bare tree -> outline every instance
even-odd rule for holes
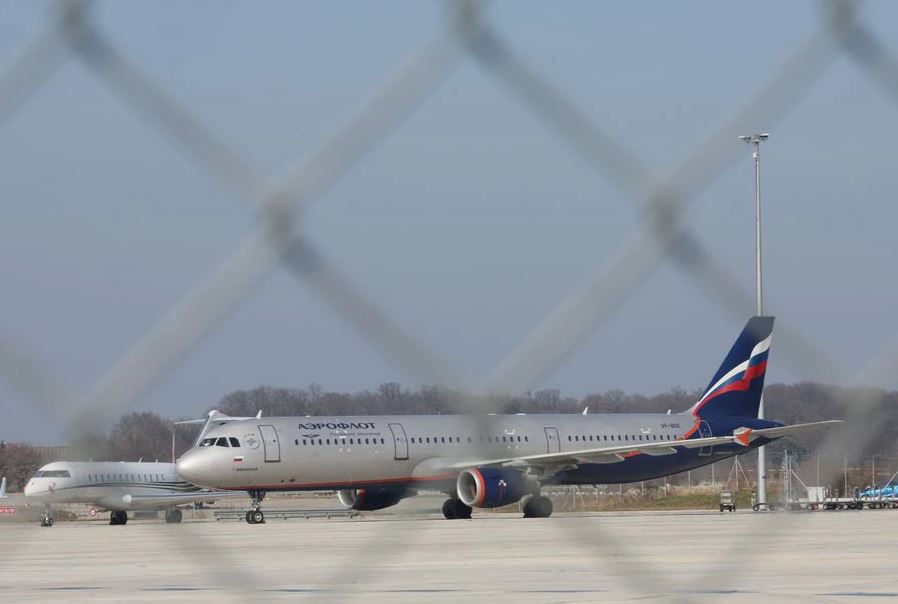
[[[9,491],[22,491],[29,479],[41,465],[40,456],[36,448],[26,443],[0,443],[0,475],[7,477]]]
[[[171,459],[172,435],[174,428],[172,420],[165,419],[152,412],[134,412],[123,416],[111,431],[109,439],[109,457],[116,460],[131,461],[142,459],[146,461],[167,461]],[[190,437],[184,430],[176,433],[176,451],[182,451],[191,445]]]

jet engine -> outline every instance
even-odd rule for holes
[[[530,482],[524,474],[516,470],[480,467],[466,470],[460,473],[457,480],[457,490],[459,498],[467,506],[479,508],[492,508],[512,504],[520,500],[524,496],[539,489],[538,486]]]
[[[412,490],[401,488],[374,488],[338,490],[337,495],[341,504],[348,508],[359,511],[371,511],[383,509],[397,504],[401,499],[415,495]]]

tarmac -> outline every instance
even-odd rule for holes
[[[0,524],[0,596],[11,601],[174,602],[289,601],[390,602],[596,602],[638,601],[717,602],[851,602],[873,598],[897,599],[898,510],[782,513],[640,512],[558,514],[548,519],[524,519],[515,514],[476,512],[472,520],[448,521],[433,513],[396,513],[345,518],[279,519],[260,525],[187,517],[181,525],[166,525],[160,520],[130,520],[126,526],[109,526],[105,520],[58,522],[51,529],[24,522]]]

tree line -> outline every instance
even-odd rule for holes
[[[232,416],[254,416],[261,410],[264,416],[304,416],[487,413],[581,413],[587,406],[590,413],[680,412],[689,408],[702,393],[677,388],[652,396],[630,394],[615,390],[580,397],[566,396],[554,389],[530,391],[518,396],[473,395],[439,386],[428,386],[412,389],[391,382],[382,384],[376,389],[350,393],[327,391],[315,383],[301,389],[266,386],[231,392],[205,411],[215,409]],[[875,433],[862,455],[894,452],[898,432],[898,392],[863,388],[830,386],[807,382],[796,384],[771,384],[765,390],[765,403],[769,417],[789,424],[850,417],[859,400],[877,400],[868,421]],[[193,445],[198,428],[193,426],[175,428],[173,420],[152,412],[131,412],[121,417],[107,434],[72,443],[68,456],[73,459],[168,461],[172,456],[172,434],[175,439],[175,456]],[[10,490],[20,490],[42,462],[40,449],[25,443],[0,444],[0,475],[8,476]],[[781,452],[787,446],[798,454],[814,450],[828,434],[822,430],[809,432],[787,442],[779,441],[768,449],[773,453]],[[202,410],[196,409],[189,419],[203,416]]]

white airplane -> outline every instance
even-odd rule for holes
[[[23,489],[26,497],[44,504],[41,526],[53,526],[52,504],[67,503],[85,503],[110,512],[110,525],[126,525],[128,511],[140,509],[164,509],[166,523],[180,523],[183,515],[177,506],[199,502],[211,502],[240,495],[234,493],[204,489],[179,478],[175,463],[151,462],[98,462],[56,461],[41,467]],[[180,421],[175,424],[204,424],[195,444],[199,444],[209,430],[234,421],[260,419],[261,412],[255,417],[230,417],[212,410],[206,419]],[[220,446],[225,446],[231,442],[222,442]]]
[[[180,523],[183,514],[177,506],[197,502],[210,502],[235,496],[233,492],[227,493],[207,490],[185,481],[178,477],[175,463],[145,462],[81,462],[58,461],[42,466],[29,481],[24,490],[25,497],[45,505],[40,526],[53,526],[52,505],[66,503],[88,504],[111,512],[110,525],[125,525],[128,519],[127,512],[140,509],[164,509],[166,523]]]
[[[392,506],[422,487],[447,493],[442,513],[449,519],[471,518],[472,508],[498,507],[522,501],[524,517],[546,517],[552,514],[552,501],[540,493],[541,485],[625,483],[646,480],[683,472],[747,452],[782,437],[837,424],[838,420],[792,425],[757,418],[773,328],[773,317],[754,317],[749,321],[700,398],[690,409],[675,414],[511,415],[467,416],[387,416],[247,419],[221,424],[203,433],[196,446],[178,459],[178,473],[191,482],[215,489],[248,491],[254,502],[245,519],[254,525],[264,522],[261,503],[266,491],[336,490],[341,503],[355,510],[375,510]]]

